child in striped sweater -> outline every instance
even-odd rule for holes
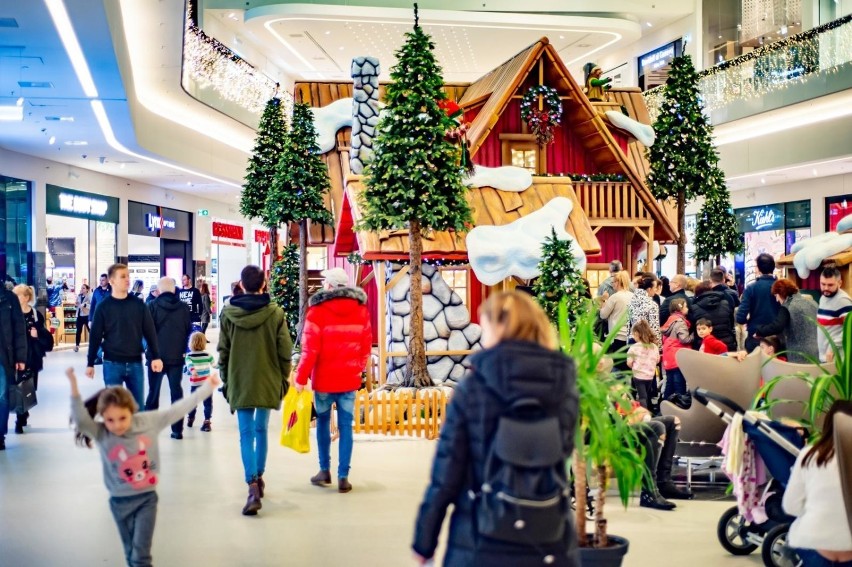
[[[190,375],[191,392],[193,392],[205,383],[211,375],[214,363],[213,357],[206,352],[207,340],[205,335],[200,332],[193,332],[190,337],[189,344],[189,352],[185,358],[186,373]],[[212,404],[212,396],[204,399],[204,421],[200,429],[205,432],[211,432]],[[195,408],[188,414],[187,427],[191,428],[195,422],[196,410]]]

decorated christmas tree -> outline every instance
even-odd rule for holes
[[[586,297],[587,289],[572,251],[570,241],[558,239],[556,232],[552,228],[552,235],[546,239],[542,247],[542,259],[539,265],[540,276],[536,280],[533,286],[533,292],[537,300],[553,322],[558,324],[558,315],[560,302],[566,300],[569,323],[583,312],[586,308]]]
[[[290,131],[286,137],[272,185],[267,195],[263,212],[264,221],[271,226],[285,225],[292,223],[299,223],[299,325],[303,323],[308,297],[308,278],[306,260],[307,255],[308,219],[330,225],[333,219],[325,204],[323,195],[331,188],[327,167],[320,157],[319,147],[316,141],[317,134],[313,121],[313,113],[307,104],[295,103]]]
[[[414,30],[406,34],[406,43],[396,52],[397,64],[391,71],[391,83],[387,85],[385,93],[386,106],[379,124],[372,161],[366,171],[366,189],[360,204],[363,214],[360,228],[375,231],[398,229],[407,229],[409,233],[410,265],[410,282],[421,282],[422,231],[464,230],[471,219],[470,208],[467,201],[458,146],[445,139],[447,132],[457,126],[438,104],[447,97],[442,90],[443,80],[434,55],[434,43],[418,24],[416,3]],[[423,388],[432,384],[427,372],[423,328],[422,290],[420,285],[411,285],[411,334],[405,384]]]
[[[290,243],[283,248],[282,254],[272,267],[270,275],[270,293],[274,302],[284,310],[287,318],[288,329],[292,338],[295,342],[299,320],[299,253],[297,244]]]
[[[648,154],[651,169],[646,182],[657,199],[673,199],[677,208],[678,251],[677,273],[684,274],[686,238],[684,227],[685,210],[688,203],[701,196],[709,196],[716,188],[716,180],[721,173],[718,166],[719,157],[712,139],[712,126],[704,112],[698,88],[698,77],[690,57],[686,55],[673,59],[669,77],[664,87],[664,97],[659,115],[654,124],[656,139]]]
[[[272,97],[267,103],[260,120],[254,147],[249,163],[240,201],[240,213],[247,218],[262,218],[268,192],[275,176],[276,169],[284,144],[287,128],[282,101],[276,97]],[[268,225],[271,230],[271,237],[270,248],[274,259],[277,252],[277,225]]]
[[[714,259],[718,265],[722,255],[737,253],[742,251],[744,242],[738,228],[738,223],[730,202],[730,194],[724,183],[724,179],[720,173],[717,179],[718,188],[709,195],[705,200],[696,219],[695,242],[695,260],[703,261]]]

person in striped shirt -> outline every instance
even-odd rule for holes
[[[846,316],[852,309],[852,299],[846,292],[841,289],[842,281],[840,272],[835,266],[828,266],[823,269],[820,278],[820,290],[821,294],[817,316],[817,322],[824,329],[817,329],[817,337],[820,362],[833,362],[835,353],[831,347],[831,343],[841,348],[843,327]]]
[[[206,336],[201,332],[196,331],[191,334],[189,341],[189,352],[185,358],[186,373],[190,375],[191,392],[195,391],[207,381],[213,371],[214,360],[212,356],[206,352],[207,342]],[[203,403],[204,407],[204,421],[200,429],[205,432],[211,432],[212,406],[212,396],[206,398]],[[196,410],[195,408],[188,414],[187,427],[191,428],[195,422]]]

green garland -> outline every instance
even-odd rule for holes
[[[557,91],[553,88],[545,85],[538,85],[530,88],[523,96],[520,103],[521,118],[525,121],[533,132],[539,144],[543,145],[552,142],[554,135],[553,130],[561,124],[562,110],[562,103]],[[538,96],[543,96],[544,109],[538,110]]]

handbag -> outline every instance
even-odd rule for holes
[[[17,414],[24,414],[37,405],[37,399],[33,373],[27,370],[18,373],[17,381],[9,387],[10,409]]]

